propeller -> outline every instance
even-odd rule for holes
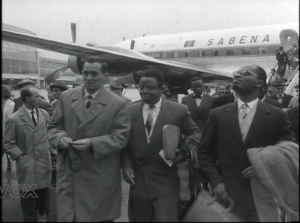
[[[49,85],[56,80],[61,76],[63,75],[66,70],[70,68],[68,64],[67,66],[65,66],[56,70],[52,73],[45,77],[44,80],[47,85]],[[71,29],[72,43],[75,44],[76,40],[76,23],[71,23]],[[76,74],[73,75],[76,77]]]

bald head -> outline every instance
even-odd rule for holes
[[[248,70],[255,74],[258,80],[260,80],[264,82],[264,86],[266,83],[267,75],[265,71],[262,67],[252,64],[250,65],[246,65],[239,68],[239,70]]]
[[[33,87],[25,87],[27,88],[23,88],[20,93],[21,98],[25,106],[30,109],[37,108],[39,103],[41,99],[40,94],[37,88]]]

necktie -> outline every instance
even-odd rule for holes
[[[152,112],[153,114],[153,108],[156,106],[150,105],[149,107],[149,111],[146,123],[146,126],[145,124],[148,134],[149,136],[150,134],[153,123],[153,116]]]
[[[242,104],[241,106],[242,110],[242,115],[243,119],[245,119],[247,115],[247,108],[250,107],[246,104]]]
[[[35,126],[37,125],[36,120],[34,116],[34,110],[31,111],[32,116],[32,120]]]
[[[88,98],[88,102],[86,104],[86,109],[88,110],[89,109],[91,105],[91,101],[89,101],[93,98],[91,97],[93,96],[89,95],[86,97]]]

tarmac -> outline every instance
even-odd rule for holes
[[[2,222],[24,222],[20,204],[20,199],[13,195],[8,192],[6,194],[4,189],[8,186],[4,186],[3,189],[1,198],[2,200],[2,214],[1,218]],[[15,162],[12,163],[12,172],[6,172],[7,162],[6,156],[4,154],[2,157],[2,185],[10,185],[8,187],[17,183],[16,174]],[[128,222],[127,210],[128,204],[129,189],[129,185],[122,179],[122,186],[121,209],[121,217],[115,220],[115,222]],[[56,215],[56,204],[55,199],[56,201],[55,187],[49,186],[49,216],[47,220],[49,222],[57,222]]]

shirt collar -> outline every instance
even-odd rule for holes
[[[155,105],[154,103],[154,107],[159,109],[161,106],[162,99],[160,97],[160,99]],[[146,109],[148,110],[150,107],[150,105],[146,103],[144,103]]]
[[[264,102],[266,98],[266,94],[261,100],[263,102]]]
[[[23,107],[26,111],[27,113],[31,115],[32,110],[31,110],[27,108],[23,105]],[[35,110],[34,108],[33,110]],[[36,111],[35,112],[36,114]]]
[[[93,94],[89,94],[84,87],[84,98],[88,98],[86,97],[90,95],[90,97],[91,95],[93,99],[94,99],[100,90],[100,89],[96,92]]]
[[[258,102],[258,98],[256,98],[256,99],[252,101],[247,103],[248,107],[249,105],[250,110],[253,110],[251,109],[256,108]],[[238,98],[237,103],[238,103],[238,107],[240,110],[241,106],[241,105],[245,104],[243,101]]]

